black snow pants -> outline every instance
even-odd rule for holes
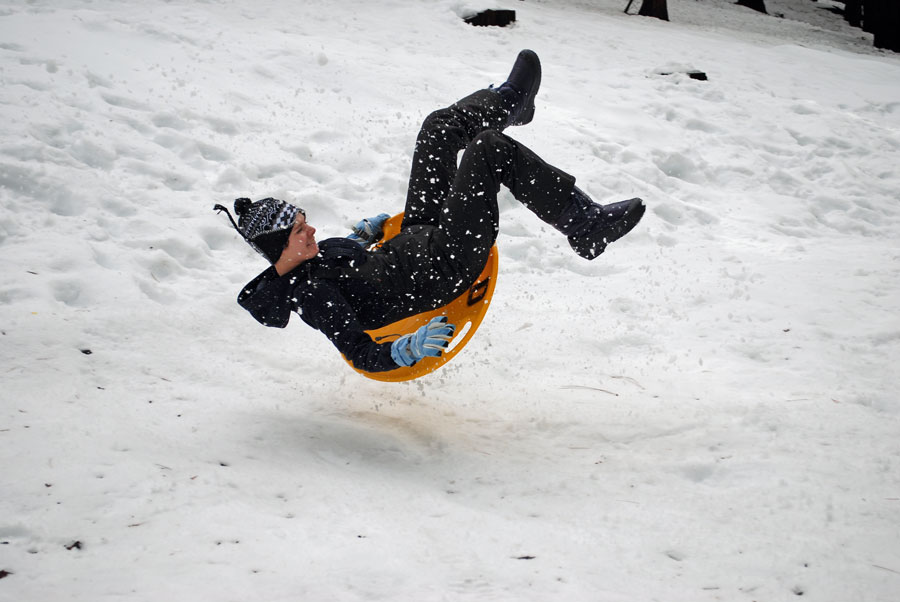
[[[502,133],[508,114],[500,95],[493,90],[480,90],[443,109],[433,112],[425,120],[416,139],[402,229],[418,225],[438,226],[435,237],[446,249],[445,257],[453,257],[460,262],[458,269],[473,281],[484,267],[500,226],[497,197],[501,184],[505,185],[514,197],[545,222],[553,226],[568,203],[575,183],[574,177],[548,164],[528,148]],[[458,153],[465,150],[458,165]]]

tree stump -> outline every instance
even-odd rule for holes
[[[874,33],[878,25],[879,15],[878,17],[879,7],[879,0],[861,0],[862,4],[863,15],[862,30],[868,33]]]
[[[874,28],[874,45],[875,47],[896,52],[900,52],[900,4],[895,0],[882,0],[879,4],[877,16],[878,18],[877,23]]]
[[[854,27],[860,27],[862,22],[862,6],[860,0],[846,0],[845,2],[844,17],[848,24]]]
[[[464,18],[465,22],[474,26],[497,26],[504,27],[516,21],[516,15],[514,10],[501,9],[499,10],[488,9],[474,15]]]
[[[641,16],[654,17],[662,20],[669,21],[667,9],[667,0],[643,0],[641,7],[638,13]]]
[[[738,0],[736,4],[755,10],[764,14],[768,14],[763,0]]]

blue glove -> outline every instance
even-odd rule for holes
[[[448,324],[445,315],[431,319],[429,323],[421,327],[414,333],[403,335],[392,344],[391,351],[392,359],[400,366],[406,367],[411,366],[426,356],[439,357],[448,346],[455,330],[455,325]]]
[[[375,217],[367,218],[360,221],[355,225],[352,232],[347,238],[356,242],[365,248],[381,239],[383,235],[383,226],[386,220],[390,218],[390,214],[382,213]]]

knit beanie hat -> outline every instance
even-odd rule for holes
[[[226,212],[233,226],[251,247],[273,264],[279,259],[286,245],[298,213],[305,215],[303,210],[278,199],[268,198],[253,202],[248,198],[237,198],[234,203],[234,209],[238,217],[237,223],[226,207],[216,204],[214,210]]]

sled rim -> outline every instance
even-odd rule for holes
[[[375,342],[397,339],[404,334],[412,333],[435,317],[446,316],[448,321],[456,326],[456,333],[447,351],[438,357],[426,357],[409,367],[398,367],[392,370],[380,372],[369,372],[357,369],[344,357],[353,370],[370,379],[385,382],[402,382],[416,379],[436,371],[456,356],[468,343],[474,335],[487,312],[495,288],[499,264],[497,247],[495,243],[491,249],[485,265],[475,282],[461,295],[446,305],[432,310],[413,315],[375,329],[365,330]],[[400,213],[387,220],[384,225],[383,243],[399,233],[404,213]]]

